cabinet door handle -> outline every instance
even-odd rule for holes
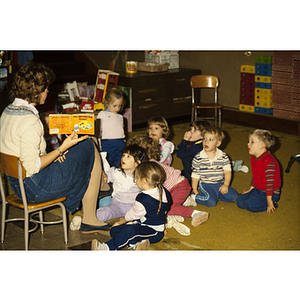
[[[139,93],[149,93],[154,92],[158,90],[157,88],[152,88],[148,89],[140,90]]]
[[[186,79],[187,78],[183,78],[179,79],[176,79],[176,81],[185,81]]]
[[[189,96],[185,97],[173,98],[173,103],[180,103],[178,104],[183,103],[191,102],[191,96]]]
[[[152,104],[151,104],[139,106],[139,109],[148,109],[156,106],[158,105],[154,103]]]

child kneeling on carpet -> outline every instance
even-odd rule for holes
[[[277,161],[274,157],[267,149],[268,149],[275,144],[275,140],[271,133],[266,130],[258,129],[249,134],[248,152],[253,156],[251,157],[252,179],[250,189],[242,192],[242,195],[239,196],[237,200],[237,205],[239,208],[246,209],[249,211],[256,212],[267,211],[267,213],[271,213],[275,211],[280,195],[281,182],[279,165]]]
[[[231,176],[231,164],[227,154],[217,148],[221,145],[224,138],[224,134],[220,127],[216,126],[212,126],[207,128],[204,134],[203,145],[203,150],[194,157],[192,164],[192,188],[195,195],[195,201],[198,203],[209,207],[216,206],[219,199],[225,202],[235,202],[238,197],[238,193],[230,186]],[[199,194],[198,187],[200,191]]]
[[[135,169],[135,178],[137,186],[143,191],[137,196],[132,208],[126,213],[125,217],[115,223],[111,229],[110,232],[112,239],[106,243],[102,243],[95,239],[92,242],[92,250],[120,250],[126,246],[128,246],[135,250],[148,250],[151,243],[157,243],[163,238],[164,234],[166,219],[166,215],[170,205],[171,198],[168,192],[163,188],[162,184],[165,179],[165,172],[161,166],[154,162],[143,162]],[[126,223],[133,220],[133,223]]]

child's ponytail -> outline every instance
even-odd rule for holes
[[[159,214],[161,208],[162,202],[163,189],[162,184],[163,183],[159,182],[158,181],[157,186],[159,190],[159,202],[160,200],[158,210],[156,214],[156,215],[160,215]]]
[[[136,168],[135,172],[135,176],[140,179],[145,178],[150,186],[157,187],[159,191],[159,206],[156,214],[159,215],[161,208],[162,204],[163,190],[163,182],[165,181],[166,175],[164,170],[162,166],[160,166],[157,162],[147,161],[142,163]]]

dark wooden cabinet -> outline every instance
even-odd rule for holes
[[[195,69],[184,69],[180,68],[158,73],[138,72],[135,74],[128,74],[121,71],[118,82],[118,86],[131,87],[131,99],[130,103],[132,120],[133,125],[144,123],[146,123],[149,118],[155,116],[162,116],[168,119],[176,117],[191,115],[191,97],[190,78],[195,75],[200,75],[202,71]]]

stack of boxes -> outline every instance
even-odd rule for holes
[[[273,113],[272,90],[272,56],[256,56],[255,61],[255,65],[241,65],[240,92],[240,98],[239,109],[243,111],[272,115]]]
[[[254,82],[255,78],[255,66],[251,65],[242,65],[241,68],[240,89],[240,98],[239,109],[243,111],[252,112],[254,112],[254,98],[255,86]]]
[[[162,51],[156,50],[158,51],[146,51],[145,54],[145,62],[160,64],[169,64],[168,70],[169,69],[175,69],[179,68],[179,55],[178,51]]]
[[[263,114],[273,115],[272,89],[272,56],[256,56],[255,61],[255,112]]]

